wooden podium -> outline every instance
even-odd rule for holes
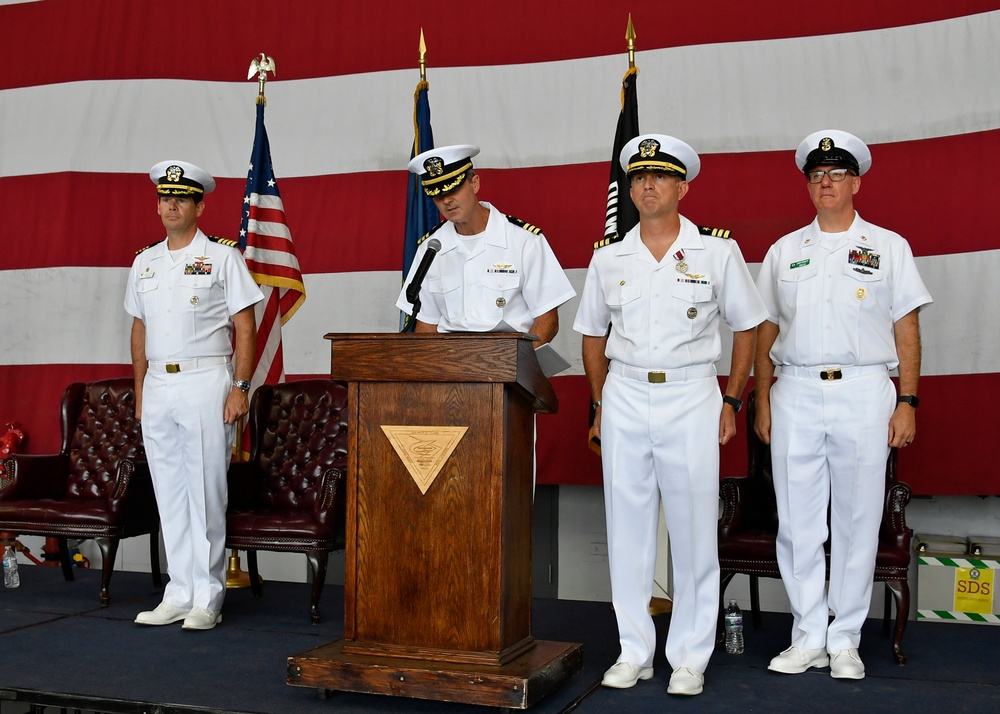
[[[559,686],[581,667],[581,645],[533,640],[531,633],[531,517],[533,486],[533,412],[555,413],[557,397],[538,365],[530,338],[514,333],[469,334],[331,334],[331,378],[348,382],[348,487],[344,638],[288,659],[288,684],[292,685],[525,709]]]

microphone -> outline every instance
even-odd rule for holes
[[[406,298],[412,304],[417,304],[421,285],[434,259],[441,248],[441,242],[436,238],[430,238],[427,243],[426,251],[410,283],[406,289]]]

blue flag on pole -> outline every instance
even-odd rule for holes
[[[417,249],[418,240],[440,222],[439,213],[432,199],[424,193],[417,175],[409,172],[402,277],[403,281],[408,273]],[[430,110],[428,94],[429,84],[422,80],[417,85],[414,96],[414,140],[410,155],[411,159],[415,156],[434,147],[430,118]],[[405,322],[405,314],[400,322],[401,329]]]

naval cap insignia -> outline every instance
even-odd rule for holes
[[[175,183],[183,177],[184,173],[183,169],[179,166],[175,165],[170,165],[166,170],[166,176],[169,181]]]
[[[825,152],[829,151],[834,147],[833,140],[829,137],[825,137],[820,140],[819,147],[820,149]]]
[[[424,167],[429,174],[435,177],[443,174],[443,168],[444,164],[442,159],[439,157],[431,157],[424,161]]]
[[[660,143],[654,139],[644,139],[639,145],[639,155],[643,158],[650,158],[654,156],[659,149]]]

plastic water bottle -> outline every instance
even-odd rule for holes
[[[17,588],[20,584],[17,559],[13,547],[10,545],[7,545],[3,557],[4,585],[8,588]]]
[[[743,621],[743,616],[739,607],[735,601],[731,601],[725,612],[725,644],[726,652],[730,654],[742,654],[744,650]]]

